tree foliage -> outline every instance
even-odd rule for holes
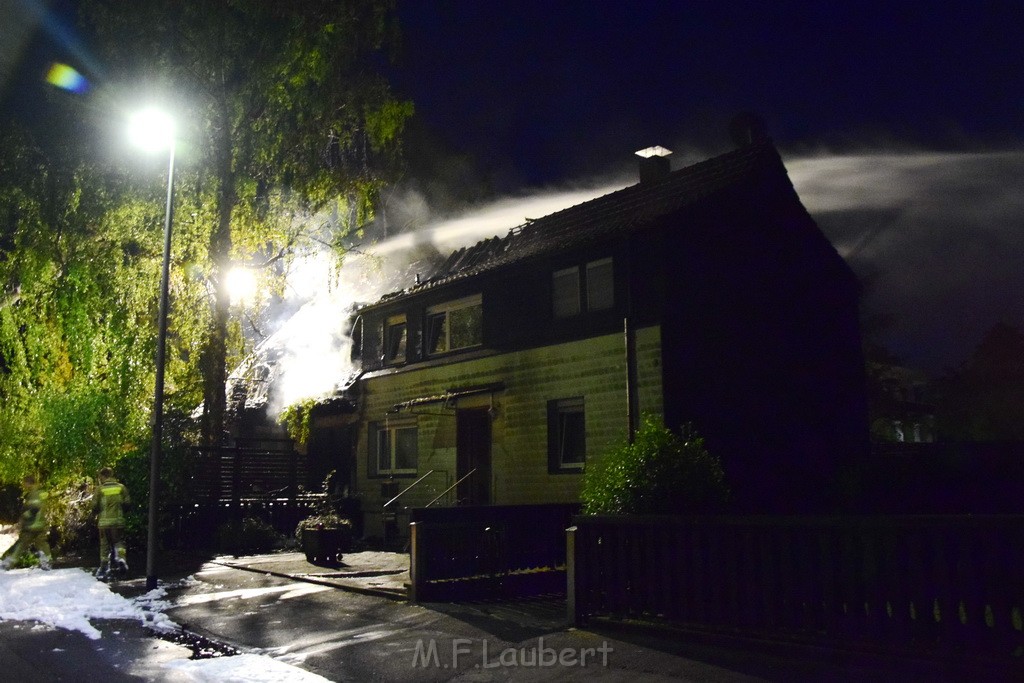
[[[395,99],[379,72],[394,34],[393,9],[389,1],[270,3],[240,0],[170,0],[140,3],[91,1],[81,3],[95,43],[104,48],[106,73],[93,75],[97,88],[86,98],[54,92],[29,126],[0,121],[0,482],[15,483],[28,471],[43,477],[49,489],[74,491],[102,465],[115,465],[133,481],[139,509],[143,509],[153,385],[157,295],[162,256],[163,178],[160,167],[145,168],[125,150],[110,151],[119,111],[155,92],[171,93],[183,128],[179,143],[170,289],[171,301],[165,394],[165,453],[175,456],[197,437],[187,420],[200,404],[206,406],[206,441],[216,441],[221,431],[225,369],[243,349],[239,318],[230,316],[223,276],[236,263],[264,266],[266,273],[283,277],[290,257],[316,239],[344,252],[344,236],[372,217],[376,197],[398,159],[401,132],[412,105]],[[179,485],[186,477],[168,461],[163,469]]]
[[[108,227],[106,220],[111,205],[128,197],[113,190],[115,179],[86,164],[69,147],[55,154],[24,129],[9,125],[0,132],[0,331],[0,403],[4,406],[0,427],[0,480],[13,482],[29,471],[59,482],[119,458],[137,448],[147,420],[151,360],[147,357],[153,296],[143,288],[152,280],[151,264],[130,254],[145,247],[145,235],[139,245]]]
[[[1005,323],[998,323],[986,333],[970,358],[958,369],[950,372],[938,382],[939,403],[938,412],[939,427],[944,438],[963,441],[1024,440],[1024,335],[1016,328]]]
[[[204,442],[219,443],[224,424],[225,382],[233,343],[226,275],[234,263],[265,265],[288,259],[311,236],[344,251],[344,237],[372,218],[374,203],[398,157],[400,134],[413,105],[396,99],[379,71],[397,32],[390,0],[306,0],[302,2],[270,3],[257,0],[160,0],[143,4],[89,0],[83,13],[102,45],[114,79],[140,92],[153,91],[174,102],[178,120],[183,122],[182,151],[183,192],[192,206],[187,223],[204,244],[189,262],[197,279],[205,285],[205,313],[194,312],[195,298],[177,305],[178,315],[196,315],[203,328],[201,348],[193,349],[202,378]],[[128,97],[112,87],[106,96],[113,102]],[[318,211],[326,219],[310,220]]]

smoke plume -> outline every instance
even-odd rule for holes
[[[1024,211],[1024,151],[995,153],[930,153],[834,155],[786,160],[790,176],[806,208],[865,284],[862,305],[866,316],[885,322],[876,330],[866,330],[911,365],[933,372],[962,363],[990,327],[1001,320],[1019,327],[1024,321],[1024,275]]]
[[[1024,317],[1024,197],[1024,151],[999,153],[947,154],[927,153],[797,156],[785,158],[790,177],[807,210],[865,284],[862,308],[866,318],[885,323],[865,331],[913,366],[934,372],[963,362],[987,329],[1000,320],[1020,326]],[[358,304],[376,301],[383,295],[411,285],[418,272],[426,276],[453,250],[504,233],[524,222],[620,189],[634,180],[596,183],[591,187],[503,199],[456,216],[434,219],[420,196],[405,197],[411,208],[407,231],[347,257],[338,271],[326,256],[311,256],[294,267],[290,281],[295,297],[304,304],[231,377],[263,378],[256,399],[269,402],[274,413],[299,400],[331,394],[358,370],[350,363],[350,316]]]

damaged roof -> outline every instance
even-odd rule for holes
[[[656,181],[639,183],[525,223],[510,230],[506,236],[490,238],[456,251],[431,275],[410,288],[382,296],[379,304],[469,277],[535,256],[583,246],[607,236],[629,231],[638,226],[692,204],[717,191],[731,186],[759,169],[774,168],[785,175],[785,169],[776,149],[769,141],[761,141],[675,171]]]

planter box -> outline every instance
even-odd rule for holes
[[[340,562],[342,553],[347,552],[351,545],[351,530],[346,527],[341,528],[327,528],[323,529],[309,528],[302,530],[302,550],[308,562],[315,563],[319,562],[330,563]]]

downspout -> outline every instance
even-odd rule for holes
[[[627,237],[625,248],[626,254],[626,314],[624,320],[624,338],[626,369],[626,406],[628,443],[634,443],[638,419],[638,397],[636,351],[635,330],[633,324],[632,265],[632,240]]]

